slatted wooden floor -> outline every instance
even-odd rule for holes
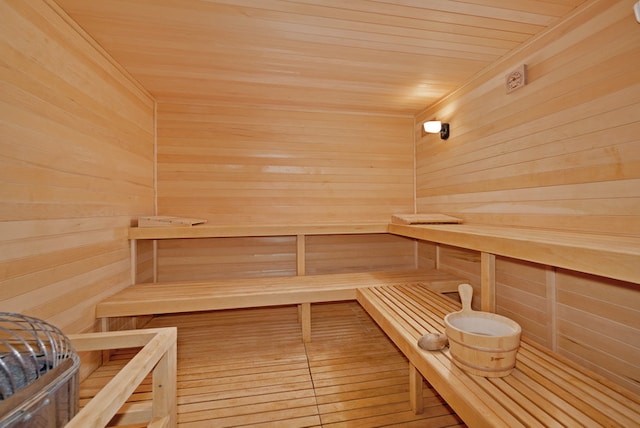
[[[431,388],[425,388],[425,413],[417,417],[411,412],[408,400],[408,362],[356,302],[312,305],[312,343],[303,344],[295,306],[160,316],[153,319],[148,327],[178,326],[178,419],[180,427],[349,427],[378,427],[382,426],[427,427],[462,426],[461,421]],[[81,385],[81,397],[88,397],[129,358],[131,351],[119,353],[107,364]],[[149,386],[144,384],[132,400],[149,399]]]

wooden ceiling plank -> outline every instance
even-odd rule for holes
[[[462,84],[469,78],[565,16],[585,0],[405,0],[324,0],[320,3],[315,0],[103,0],[97,3],[78,0],[55,0],[158,100],[204,103],[288,106],[401,114],[420,110]]]

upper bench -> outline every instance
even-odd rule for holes
[[[640,238],[636,237],[619,236],[566,232],[551,230],[468,224],[412,225],[388,224],[389,233],[422,240],[455,246],[492,254],[504,256],[591,274],[640,284]]]
[[[185,226],[141,227],[129,227],[129,239],[167,239],[237,237],[297,236],[318,235],[365,234],[388,233],[388,223],[371,223],[333,224],[329,223],[323,224],[298,224],[276,225],[207,225]]]
[[[194,238],[280,236],[296,236],[301,237],[314,235],[387,233],[475,250],[485,253],[504,256],[640,284],[640,238],[632,237],[579,233],[549,230],[470,224],[409,225],[376,222],[372,223],[338,224],[260,225],[241,226],[227,225],[212,225],[129,228],[129,238],[133,241],[140,239],[171,239]]]
[[[296,236],[296,275],[306,275],[306,249],[305,242],[306,236],[325,235],[383,234],[387,234],[387,223],[352,223],[348,224],[332,223],[324,224],[250,225],[201,225],[189,226],[185,225],[177,226],[147,227],[130,227],[128,235],[131,243],[131,282],[136,283],[136,257],[137,249],[136,244],[137,240],[189,239],[198,238],[260,237],[285,236]],[[158,281],[157,266],[154,264],[153,281]]]

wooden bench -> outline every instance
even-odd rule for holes
[[[587,370],[524,339],[518,352],[515,368],[511,375],[501,378],[487,378],[468,374],[455,366],[447,348],[441,351],[425,351],[418,347],[417,340],[426,333],[444,332],[444,315],[461,309],[458,303],[419,284],[398,285],[362,288],[357,291],[357,300],[407,357],[410,363],[410,398],[414,411],[420,413],[422,409],[422,382],[425,378],[469,426],[515,427],[522,426],[608,426],[631,427],[640,424],[640,397]]]
[[[406,271],[371,272],[274,277],[220,279],[204,281],[142,283],[132,285],[97,304],[96,316],[103,319],[103,330],[108,331],[107,319],[112,317],[135,316],[241,308],[300,304],[300,312],[303,340],[309,341],[311,336],[311,303],[351,300],[356,300],[356,288],[380,285],[419,282],[439,292],[455,291],[457,285],[464,281],[450,274],[434,270],[410,270]]]
[[[128,236],[130,241],[131,263],[131,282],[136,283],[137,274],[136,270],[137,264],[137,241],[142,240],[149,240],[153,242],[154,253],[157,253],[157,247],[158,241],[169,239],[197,239],[220,238],[289,236],[295,237],[296,245],[296,275],[306,275],[306,240],[307,236],[335,235],[387,234],[387,223],[358,223],[346,224],[328,223],[324,224],[267,225],[209,225],[203,224],[192,226],[146,227],[129,227]],[[154,255],[153,281],[158,281],[157,262]]]
[[[476,224],[460,224],[416,225],[388,224],[388,233],[420,240],[478,251],[481,256],[481,310],[495,312],[496,291],[496,281],[495,264],[496,256],[503,256],[629,282],[640,284],[640,238],[632,236],[616,236],[541,229],[534,229]]]

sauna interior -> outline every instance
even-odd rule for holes
[[[615,251],[602,251],[602,256],[582,269],[566,268],[572,249],[547,254],[541,246],[538,262],[517,255],[527,251],[527,240],[506,242],[491,260],[496,312],[520,323],[525,338],[591,370],[618,385],[640,395],[640,24],[634,14],[635,0],[443,0],[439,1],[225,0],[0,0],[0,55],[2,82],[0,109],[0,311],[27,314],[48,321],[69,335],[101,331],[105,327],[96,315],[96,304],[135,283],[296,276],[300,271],[298,234],[255,236],[248,230],[258,226],[356,225],[389,224],[393,215],[439,213],[462,219],[463,224],[550,233],[556,236],[604,237],[629,249],[623,263]],[[474,286],[474,308],[481,308],[484,258],[479,250],[392,233],[335,233],[304,236],[304,275],[433,269],[459,277]],[[133,258],[128,232],[144,215],[205,219],[205,226],[235,226],[240,232],[220,238],[137,240]],[[111,317],[107,326],[110,331],[129,330],[153,317]],[[423,132],[423,123],[434,119],[450,124],[449,138]],[[101,352],[83,353],[82,380],[101,365]],[[507,75],[526,64],[526,84],[509,93]],[[237,312],[258,325],[270,316],[269,307]],[[330,311],[331,305],[318,305],[319,313]],[[185,314],[195,323],[202,314]]]

